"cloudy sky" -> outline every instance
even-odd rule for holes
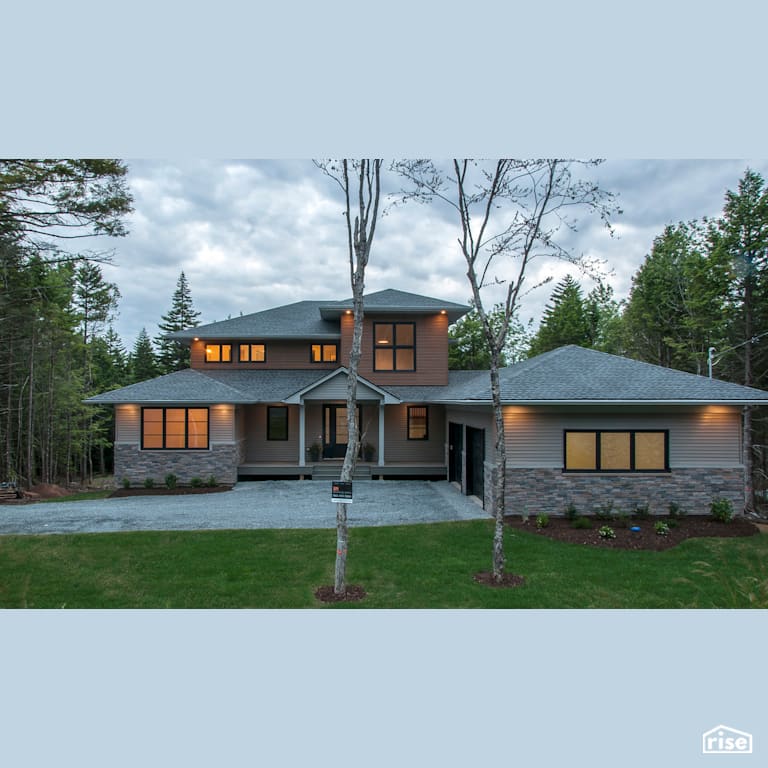
[[[348,297],[347,248],[340,190],[308,160],[201,160],[167,161],[129,160],[129,182],[135,198],[135,210],[129,219],[130,235],[109,244],[114,250],[113,264],[104,268],[106,278],[117,283],[122,295],[115,327],[129,349],[143,326],[154,337],[161,315],[167,312],[180,271],[186,272],[195,306],[204,323],[306,299],[336,299]],[[720,214],[726,189],[735,189],[747,166],[768,177],[768,160],[607,160],[592,173],[604,189],[616,193],[623,213],[614,218],[615,236],[611,238],[599,218],[580,213],[577,233],[562,233],[562,243],[579,254],[604,260],[611,284],[620,299],[628,294],[631,277],[666,224]],[[457,242],[457,219],[449,207],[412,204],[393,208],[379,221],[367,275],[367,291],[395,288],[465,303],[471,295]],[[546,259],[533,263],[529,285],[550,276],[555,280],[574,270],[573,265]],[[521,318],[538,320],[554,285],[548,284],[532,292],[522,301]],[[387,190],[396,191],[396,181],[390,176],[383,182]],[[586,291],[594,284],[589,277],[579,276]]]

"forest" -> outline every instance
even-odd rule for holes
[[[101,266],[111,255],[80,249],[89,236],[125,237],[132,204],[127,165],[121,160],[0,160],[0,439],[5,447],[0,479],[29,487],[37,483],[85,484],[111,471],[112,409],[96,409],[82,402],[91,395],[187,367],[187,352],[163,338],[165,333],[199,324],[184,271],[155,330],[143,329],[129,351],[112,326],[119,308],[120,288],[104,279]],[[747,168],[732,190],[724,190],[722,215],[669,225],[655,237],[625,299],[617,300],[608,277],[585,293],[577,272],[556,283],[537,329],[515,318],[505,358],[507,364],[571,343],[690,372],[718,378],[760,388],[768,387],[768,190],[761,175]],[[476,313],[471,312],[451,328],[450,367],[456,369],[488,367],[488,355]],[[755,487],[765,489],[768,418],[758,410],[747,415],[746,424],[751,429]]]

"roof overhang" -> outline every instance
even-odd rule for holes
[[[521,399],[519,400],[503,400],[501,404],[505,406],[525,405],[548,406],[546,405],[567,406],[589,405],[596,406],[645,406],[668,405],[683,406],[687,405],[696,406],[712,405],[741,407],[746,406],[768,406],[768,400],[723,400],[705,399],[692,400],[674,399],[632,400],[624,399],[604,400],[588,399],[574,400],[562,400]],[[429,401],[449,405],[479,405],[492,406],[492,401],[488,399],[438,399],[434,398]]]
[[[457,308],[456,305],[447,304],[442,308],[434,308],[399,306],[390,307],[382,306],[364,306],[364,316],[390,316],[394,317],[413,316],[432,316],[444,314],[452,325],[468,312],[470,308]],[[351,304],[322,306],[319,311],[323,319],[330,320],[337,319],[345,314],[351,314],[352,310]]]

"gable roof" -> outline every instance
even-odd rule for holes
[[[501,398],[504,403],[547,404],[618,404],[637,403],[660,404],[768,404],[768,392],[655,365],[572,345],[568,345],[515,364],[500,371]],[[456,402],[491,402],[490,379],[488,371],[478,372],[452,372],[448,387],[441,392],[431,392],[437,401]],[[407,399],[409,388],[390,387],[391,391],[403,399]]]

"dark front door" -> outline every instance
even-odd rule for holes
[[[324,405],[323,414],[323,458],[344,458],[346,451],[348,439],[347,408],[341,405]]]
[[[466,491],[467,495],[473,495],[484,501],[484,477],[485,431],[477,428],[467,427],[467,474]]]
[[[449,425],[449,481],[454,482],[461,483],[462,477],[463,453],[463,425],[450,422]]]

